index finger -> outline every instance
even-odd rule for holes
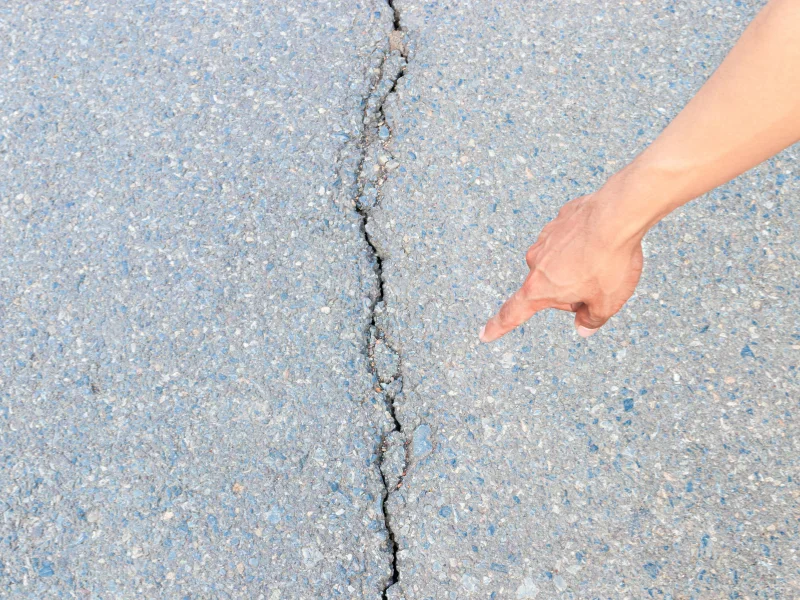
[[[485,343],[494,341],[526,321],[537,312],[553,305],[549,302],[544,300],[532,300],[526,296],[521,288],[511,296],[502,306],[497,314],[488,321],[479,334],[480,340]]]

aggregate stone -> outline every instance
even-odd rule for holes
[[[405,440],[401,433],[397,431],[393,431],[384,442],[384,452],[381,467],[386,484],[387,490],[395,490],[401,482],[403,474],[406,468],[406,457]]]
[[[413,441],[413,457],[418,460],[424,458],[432,452],[433,448],[431,440],[431,427],[427,424],[422,424],[414,430],[412,439]]]
[[[389,345],[384,339],[378,339],[374,341],[373,350],[373,357],[375,364],[376,371],[380,380],[385,383],[391,383],[399,374],[399,355]]]

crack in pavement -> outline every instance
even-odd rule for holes
[[[374,384],[374,392],[381,396],[390,419],[379,442],[377,464],[383,487],[382,510],[389,554],[391,571],[382,590],[382,599],[395,595],[389,589],[400,580],[397,565],[398,545],[388,505],[391,493],[401,487],[409,463],[409,444],[395,409],[395,402],[402,389],[402,361],[398,352],[392,347],[380,325],[380,316],[385,308],[384,281],[384,259],[379,244],[370,232],[371,212],[379,204],[381,188],[389,172],[399,165],[392,158],[389,149],[391,134],[384,112],[384,105],[391,94],[395,93],[398,81],[403,77],[408,55],[400,22],[400,15],[392,0],[386,0],[392,15],[393,28],[389,35],[388,43],[375,59],[369,90],[363,100],[364,106],[360,133],[351,146],[352,155],[342,161],[340,179],[347,179],[349,184],[345,186],[345,194],[359,216],[360,227],[377,280],[377,284],[370,295],[370,321],[365,333],[365,352]],[[400,445],[404,448],[402,457],[397,456]]]

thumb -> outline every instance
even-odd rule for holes
[[[582,337],[587,338],[596,333],[599,328],[605,324],[612,315],[603,313],[603,312],[593,308],[590,304],[583,303],[577,308],[575,318],[575,324],[578,334]]]

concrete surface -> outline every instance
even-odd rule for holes
[[[10,2],[0,9],[0,162],[0,502],[0,595],[11,598],[564,598],[792,598],[800,595],[798,458],[799,246],[797,149],[792,149],[668,218],[647,237],[645,273],[636,295],[606,328],[588,341],[576,337],[570,315],[546,312],[494,345],[478,345],[477,330],[524,277],[524,251],[564,201],[593,189],[651,141],[715,68],[760,2],[587,2],[360,0],[349,2]]]

